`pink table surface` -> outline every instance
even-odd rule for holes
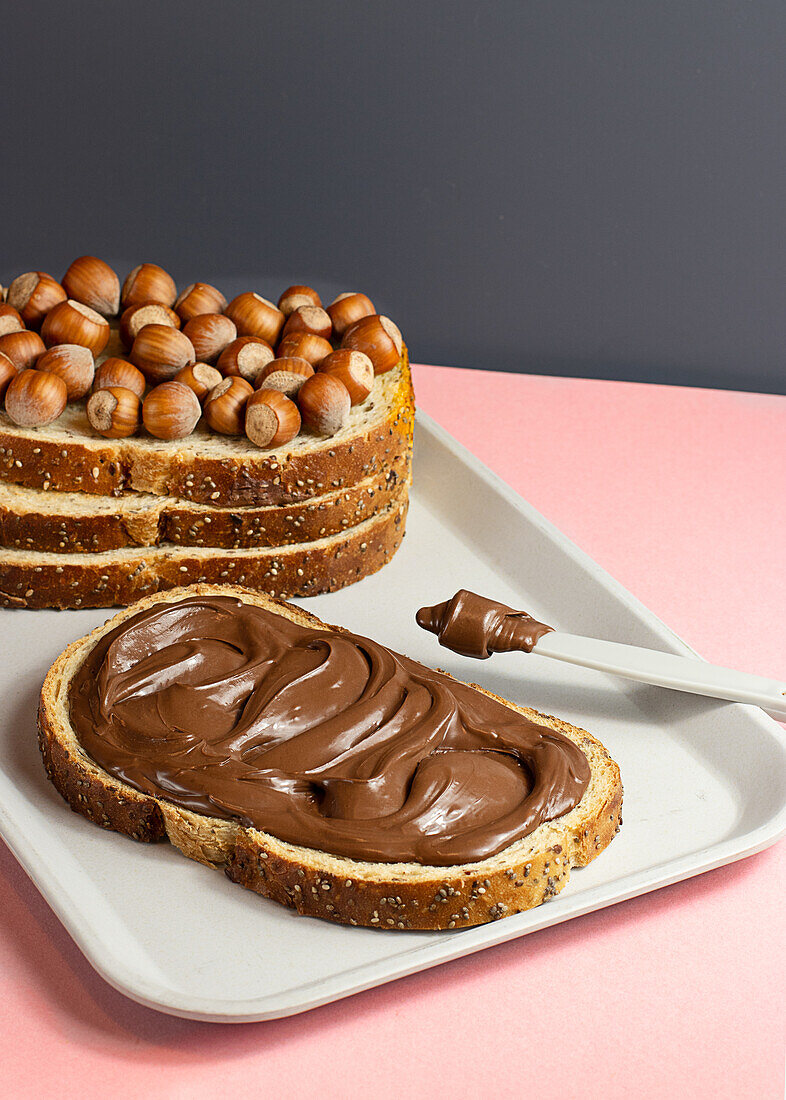
[[[94,974],[10,854],[0,846],[0,1024],[4,1096],[188,1097],[318,1095],[325,1097],[611,1097],[782,1097],[784,1080],[785,842],[757,856],[651,894],[291,1019],[252,1025],[212,1025],[178,1020],[138,1006],[116,993]],[[418,403],[710,660],[767,675],[784,676],[786,621],[784,472],[786,468],[786,397],[420,367],[415,370]]]

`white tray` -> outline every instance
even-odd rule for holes
[[[418,418],[414,493],[404,546],[385,570],[339,593],[308,600],[308,609],[466,679],[480,679],[490,690],[586,727],[601,738],[621,767],[625,790],[623,830],[589,868],[573,872],[564,893],[530,912],[462,932],[386,932],[338,926],[300,916],[240,888],[163,845],[140,845],[100,830],[69,810],[45,778],[36,744],[35,717],[38,691],[48,666],[64,646],[108,617],[106,612],[1,611],[0,832],[95,969],[114,987],[143,1004],[180,1016],[217,1021],[264,1020],[299,1012],[662,886],[758,851],[786,832],[786,737],[778,725],[756,709],[640,686],[534,656],[500,655],[483,664],[453,655],[416,627],[413,613],[421,604],[446,598],[460,587],[469,587],[530,611],[561,628],[677,653],[691,650],[577,548],[422,413]]]

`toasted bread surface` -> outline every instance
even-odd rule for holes
[[[68,694],[72,679],[97,641],[122,621],[153,604],[202,595],[234,595],[245,602],[262,606],[301,624],[341,632],[299,608],[245,588],[227,585],[198,584],[146,597],[68,647],[53,664],[42,687],[39,709],[39,742],[48,777],[74,811],[101,826],[147,843],[167,839],[189,858],[225,872],[232,881],[307,915],[345,924],[391,930],[464,928],[532,908],[563,890],[573,867],[587,865],[607,846],[621,825],[622,789],[619,768],[596,738],[580,728],[506,701],[499,700],[530,719],[562,733],[578,745],[590,763],[591,780],[579,804],[560,818],[543,825],[492,858],[451,867],[435,867],[412,863],[365,863],[288,843],[261,831],[178,808],[165,799],[143,794],[104,771],[82,750],[69,719]]]

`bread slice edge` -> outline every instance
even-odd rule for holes
[[[393,558],[404,538],[409,496],[406,492],[387,507],[358,524],[333,535],[303,543],[274,547],[216,548],[161,544],[151,547],[135,546],[102,553],[52,553],[0,548],[0,606],[33,609],[50,608],[67,609],[124,606],[153,593],[172,590],[191,583],[236,584],[277,597],[306,597],[343,588],[377,572]]]
[[[42,687],[38,715],[39,745],[48,777],[73,810],[100,826],[144,842],[168,840],[187,857],[224,872],[232,881],[303,914],[345,924],[390,930],[437,930],[469,927],[529,909],[558,894],[568,882],[571,868],[585,866],[608,845],[621,826],[622,789],[619,768],[596,737],[559,719],[501,699],[510,708],[561,733],[580,746],[591,766],[591,780],[581,802],[565,816],[542,825],[492,858],[445,868],[410,864],[365,863],[291,844],[262,831],[178,808],[167,800],[141,793],[105,772],[83,750],[68,719],[68,686],[89,650],[107,630],[157,602],[170,602],[196,595],[231,595],[281,614],[302,625],[346,632],[295,606],[241,587],[199,584],[149,596],[124,610],[86,636],[72,643],[51,666]],[[478,685],[472,685],[491,698],[500,699]]]
[[[179,498],[127,491],[117,496],[99,497],[81,493],[34,489],[0,480],[0,548],[55,553],[100,553],[128,547],[152,547],[167,541],[182,546],[228,549],[276,547],[304,543],[344,532],[406,497],[411,480],[409,465],[403,466],[401,475],[392,470],[324,495],[287,505],[216,507],[183,501]]]

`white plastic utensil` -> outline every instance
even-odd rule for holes
[[[786,683],[711,665],[697,658],[690,658],[624,644],[554,631],[543,636],[535,645],[533,652],[559,660],[649,684],[712,697],[759,706],[778,719],[786,721]]]

